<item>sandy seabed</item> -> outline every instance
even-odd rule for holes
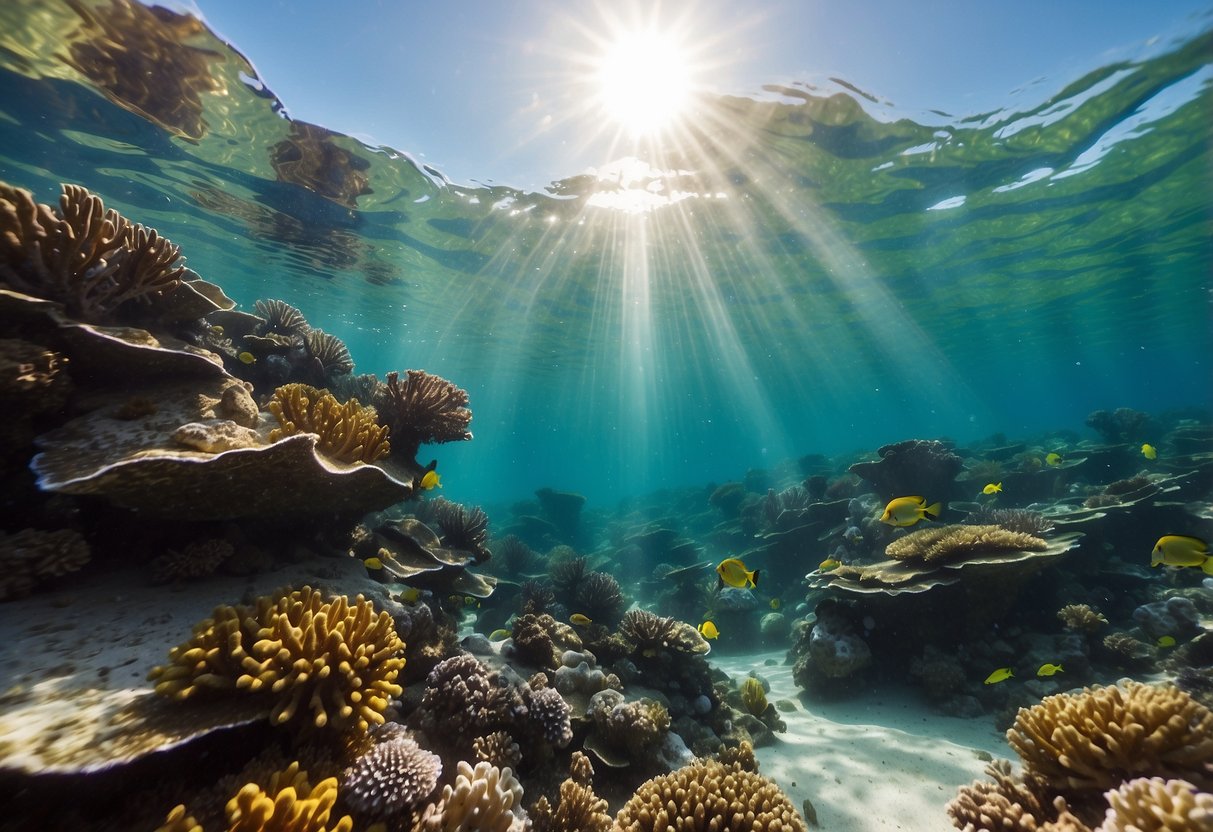
[[[738,681],[752,670],[770,683],[769,701],[790,700],[797,704],[794,712],[780,712],[789,729],[778,735],[776,743],[756,750],[762,773],[776,781],[799,809],[806,797],[815,809],[819,828],[831,832],[861,832],[865,830],[902,830],[906,832],[937,832],[951,828],[944,806],[955,796],[958,787],[982,777],[988,758],[1012,757],[1003,732],[996,730],[992,716],[962,719],[935,714],[910,691],[883,691],[831,702],[808,702],[792,680],[792,667],[783,663],[783,652],[744,656],[712,656],[710,661]]]

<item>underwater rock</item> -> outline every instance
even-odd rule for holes
[[[172,435],[172,441],[186,448],[210,454],[216,454],[235,449],[253,448],[261,444],[260,438],[256,431],[239,425],[233,421],[225,420],[212,423],[193,422],[182,425]]]
[[[1133,613],[1133,619],[1153,640],[1169,635],[1177,639],[1184,639],[1198,632],[1200,628],[1200,615],[1194,603],[1188,598],[1178,596],[1138,606]]]
[[[785,642],[790,632],[790,622],[784,614],[779,612],[769,612],[762,617],[759,629],[764,644],[770,645]]]
[[[921,495],[930,501],[947,500],[952,493],[954,480],[963,468],[963,461],[943,443],[936,440],[907,440],[878,448],[879,460],[854,463],[848,470],[869,482],[880,497],[886,501],[900,496]]]
[[[800,681],[805,673],[820,675],[832,679],[842,679],[852,676],[862,670],[870,663],[872,656],[871,651],[865,641],[856,634],[855,629],[847,617],[830,606],[819,606],[817,619],[809,632],[807,656],[810,660],[802,670],[798,661],[794,674],[798,685],[809,687]]]

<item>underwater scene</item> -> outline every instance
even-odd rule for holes
[[[1213,11],[1169,21],[1066,78],[1028,76],[1003,108],[906,112],[847,78],[772,80],[746,94],[699,91],[666,135],[527,187],[456,177],[419,155],[297,118],[243,51],[191,7],[124,0],[8,0],[0,5],[0,752],[1,829],[176,832],[805,830],[1213,832]],[[441,101],[397,101],[419,122]]]

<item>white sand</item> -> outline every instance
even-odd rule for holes
[[[752,669],[770,682],[769,701],[788,699],[797,703],[797,710],[780,714],[789,727],[786,733],[777,734],[777,743],[756,750],[762,773],[774,779],[799,808],[807,797],[815,808],[820,828],[832,832],[860,832],[864,830],[903,830],[907,832],[935,832],[952,828],[943,808],[960,786],[982,777],[986,763],[978,754],[984,752],[996,758],[1013,756],[1002,732],[996,730],[991,716],[963,720],[935,714],[914,697],[914,691],[879,693],[828,702],[809,702],[793,683],[791,666],[783,664],[783,652],[741,657],[711,657],[713,663],[738,680]],[[765,660],[774,658],[777,664],[764,667]]]

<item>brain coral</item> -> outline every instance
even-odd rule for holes
[[[342,595],[327,603],[319,592],[307,587],[278,598],[260,597],[255,607],[223,606],[194,627],[194,637],[170,651],[170,662],[149,672],[157,693],[179,701],[214,692],[246,692],[272,698],[271,722],[281,725],[308,708],[315,727],[367,730],[369,723],[381,723],[389,700],[403,691],[394,681],[404,664],[404,644],[396,634],[391,616],[382,610],[377,615],[372,604],[359,595],[352,604]]]
[[[441,760],[438,756],[422,748],[411,738],[400,736],[376,744],[345,771],[342,781],[342,797],[351,808],[370,815],[381,816],[395,814],[409,806],[420,802],[434,791],[442,770]]]
[[[1031,708],[1019,710],[1013,727],[1007,732],[1007,740],[1023,760],[1027,773],[1046,780],[1056,788],[1077,791],[1113,789],[1132,777],[1151,776],[1184,779],[1207,787],[1213,778],[1213,712],[1193,700],[1189,694],[1173,686],[1152,686],[1126,680],[1115,686],[1086,688],[1080,693],[1049,696]]]
[[[341,405],[331,393],[298,383],[291,383],[276,389],[267,407],[281,425],[269,433],[270,442],[299,433],[316,433],[319,437],[316,444],[317,451],[335,460],[346,463],[361,462],[370,463],[389,455],[388,428],[378,424],[375,408],[361,406],[355,398]]]
[[[746,770],[740,762],[699,761],[642,783],[616,816],[615,828],[624,832],[664,832],[671,829],[700,832],[806,832],[807,827],[789,798],[773,782],[756,772]]]

